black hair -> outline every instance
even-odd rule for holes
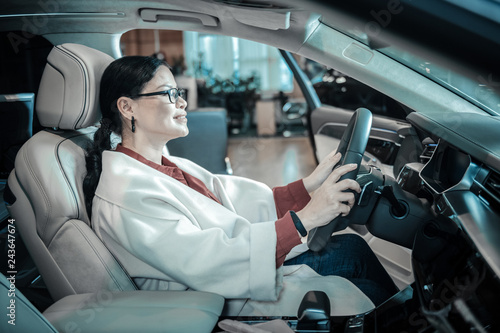
[[[100,86],[99,103],[102,115],[101,124],[97,131],[95,132],[93,141],[86,150],[85,156],[87,173],[84,179],[83,188],[87,212],[90,218],[92,214],[92,202],[100,177],[102,169],[102,151],[111,149],[111,135],[113,132],[118,135],[122,135],[122,122],[120,113],[117,107],[117,102],[120,97],[127,97],[134,98],[155,75],[159,67],[163,65],[170,68],[166,62],[155,57],[137,56],[126,56],[113,61],[105,70],[101,79]]]

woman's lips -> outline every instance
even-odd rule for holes
[[[186,117],[187,113],[183,113],[181,114],[180,114],[174,117],[174,119],[182,122],[187,122],[187,118]]]

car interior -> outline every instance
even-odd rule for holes
[[[0,233],[2,244],[1,308],[8,309],[0,322],[1,332],[28,332],[33,330],[52,332],[220,332],[225,319],[252,327],[280,320],[293,332],[497,332],[500,328],[498,297],[500,290],[500,96],[498,60],[500,53],[500,5],[484,0],[475,5],[446,1],[414,3],[410,1],[361,1],[350,4],[297,1],[217,0],[176,1],[29,1],[1,3],[0,7],[0,30],[2,38],[2,82],[0,88],[1,143],[0,170],[3,201]],[[297,112],[305,123],[317,163],[333,150],[343,151],[343,163],[357,163],[360,167],[347,176],[361,184],[362,192],[350,214],[310,233],[307,246],[314,251],[320,251],[333,233],[357,233],[366,240],[401,291],[380,306],[366,308],[363,297],[352,296],[355,306],[343,312],[341,300],[330,299],[311,287],[295,315],[229,316],[223,296],[201,291],[141,291],[117,258],[94,232],[85,208],[82,185],[85,174],[84,150],[92,139],[100,114],[98,99],[100,77],[108,64],[121,56],[120,36],[134,29],[194,31],[243,38],[277,47],[306,99]],[[188,114],[190,131],[194,134],[165,146],[167,154],[189,158],[216,174],[232,174],[227,154],[227,110],[216,108]],[[330,105],[322,100],[297,60],[300,56],[359,80],[392,100],[382,114],[365,106]],[[473,56],[463,50],[465,45],[475,51]],[[212,141],[205,138],[217,132]]]

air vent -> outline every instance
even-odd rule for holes
[[[500,200],[500,174],[496,173],[492,171],[488,177],[485,183],[485,189],[492,193],[492,195],[493,195]]]
[[[422,153],[420,157],[422,163],[426,163],[432,156],[434,152],[438,145],[431,139],[427,138],[422,141],[422,144],[424,148]]]
[[[493,171],[491,171],[484,183],[483,191],[480,192],[480,196],[484,199],[493,210],[500,212],[500,174]]]

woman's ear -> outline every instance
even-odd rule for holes
[[[133,113],[133,107],[132,107],[134,102],[131,98],[122,96],[117,101],[117,107],[122,116],[126,119],[130,120],[134,114]]]

